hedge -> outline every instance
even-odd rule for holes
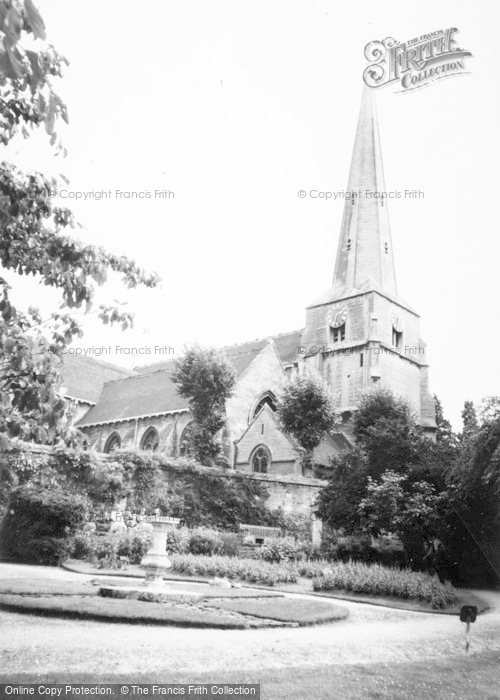
[[[15,487],[11,492],[7,511],[3,519],[0,535],[0,545],[3,555],[20,562],[40,564],[57,564],[69,555],[70,537],[85,521],[87,513],[87,501],[83,497],[51,489],[43,489],[26,486]]]

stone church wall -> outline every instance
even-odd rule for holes
[[[122,449],[132,449],[140,446],[142,438],[148,429],[152,427],[156,429],[159,435],[159,443],[158,452],[173,457],[178,456],[180,440],[183,430],[192,419],[189,412],[182,412],[173,414],[129,420],[98,426],[85,427],[84,432],[90,445],[95,449],[102,452],[109,437],[115,433],[120,437]]]

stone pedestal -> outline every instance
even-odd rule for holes
[[[175,519],[152,520],[151,523],[153,530],[153,540],[152,545],[141,562],[141,566],[146,572],[145,586],[163,586],[163,577],[171,566],[171,562],[167,555],[166,546],[166,540],[168,531],[176,524]]]
[[[147,602],[166,603],[170,604],[201,601],[204,597],[196,590],[185,590],[183,582],[166,584],[163,578],[170,568],[171,564],[166,551],[166,544],[167,532],[178,525],[181,520],[158,515],[146,518],[146,522],[150,522],[153,529],[153,543],[141,562],[141,567],[146,571],[146,578],[142,583],[136,582],[123,581],[122,585],[107,584],[99,587],[99,596],[120,599],[129,599]]]

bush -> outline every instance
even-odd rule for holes
[[[172,554],[176,553],[180,553],[184,554],[189,552],[190,532],[191,531],[184,527],[182,528],[173,528],[168,531],[166,539],[167,547],[167,552]]]
[[[189,552],[194,555],[214,555],[222,553],[224,546],[223,540],[217,531],[200,528],[191,532],[189,540]]]
[[[439,609],[451,604],[457,603],[458,599],[455,591],[450,584],[441,584],[439,580],[424,573],[403,569],[386,568],[379,564],[369,565],[355,562],[345,563],[338,562],[325,569],[313,582],[313,590],[344,590],[361,594],[394,596],[405,599],[425,601],[435,609]]]
[[[2,549],[5,554],[17,561],[30,563],[56,565],[69,556],[72,544],[71,537],[77,528],[83,525],[87,512],[87,501],[82,497],[63,493],[54,490],[21,486],[12,490],[7,511],[4,517],[0,538]]]
[[[272,586],[277,583],[295,583],[299,577],[295,568],[289,564],[270,564],[266,562],[250,559],[239,559],[235,557],[217,556],[197,556],[189,554],[187,555],[173,555],[172,560],[172,570],[192,576],[239,578],[254,583]]]
[[[257,551],[257,558],[270,563],[279,563],[292,560],[299,558],[303,555],[302,544],[290,537],[284,537],[282,538],[269,538]]]
[[[152,530],[148,524],[140,524],[132,528],[112,531],[102,537],[94,533],[79,533],[74,537],[72,547],[72,556],[77,559],[82,559],[88,561],[101,568],[119,569],[125,567],[128,563],[138,565],[150,547],[152,539]]]

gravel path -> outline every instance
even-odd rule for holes
[[[236,669],[255,670],[269,668],[365,663],[417,661],[444,658],[464,653],[464,625],[454,616],[410,612],[356,603],[340,602],[351,611],[348,620],[326,625],[296,629],[232,631],[201,630],[56,619],[0,611],[0,666],[2,674],[19,673],[24,671],[47,672],[65,671],[94,673],[103,672],[103,659],[107,673],[121,673],[170,671],[203,672]],[[500,651],[500,591],[480,592],[492,608],[480,616],[473,626],[471,652]],[[5,564],[0,564],[0,580],[41,577],[59,580],[83,581],[85,577],[61,569]],[[338,605],[340,601],[330,600]]]

